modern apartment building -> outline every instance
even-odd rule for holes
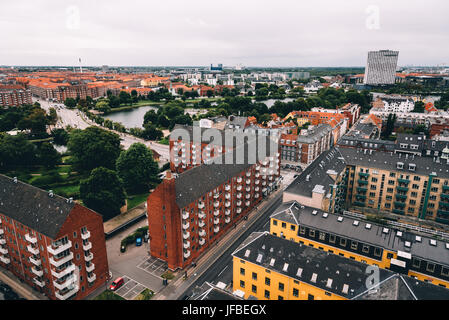
[[[385,85],[394,84],[396,79],[396,71],[398,60],[399,51],[383,50],[379,51],[372,51],[368,52],[368,56],[367,63],[365,70],[364,80],[364,84],[369,85]]]
[[[54,300],[83,299],[107,282],[109,272],[102,216],[74,202],[70,199],[66,199],[8,177],[0,175],[0,267],[9,270],[22,281]]]
[[[244,161],[240,165],[236,158],[237,151],[220,156],[221,164],[211,163],[197,166],[178,175],[168,172],[165,179],[148,197],[147,204],[149,231],[151,242],[151,255],[167,262],[169,269],[182,269],[193,262],[239,220],[246,216],[264,197],[278,188],[280,171],[280,158],[279,149],[274,150],[267,150],[266,157],[253,163],[248,160],[248,149]]]
[[[233,254],[233,292],[243,292],[245,298],[255,297],[259,300],[367,300],[376,299],[394,300],[449,299],[449,289],[422,282],[386,269],[378,268],[377,281],[372,281],[373,268],[367,264],[346,258],[334,253],[324,251],[305,244],[292,241],[264,232],[252,233]]]
[[[0,85],[0,106],[2,107],[19,106],[25,104],[32,104],[31,91],[19,85]]]
[[[322,251],[340,256],[346,259],[377,266],[383,269],[387,269],[436,285],[449,288],[449,240],[444,241],[424,234],[413,233],[407,230],[401,230],[348,216],[336,214],[331,214],[325,211],[305,206],[295,201],[282,204],[270,218],[270,233],[275,236],[307,246],[317,248]]]

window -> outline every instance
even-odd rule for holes
[[[345,247],[347,243],[347,240],[344,238],[340,238],[340,245]]]
[[[310,294],[308,294],[308,300],[314,300],[314,296]]]
[[[271,282],[270,278],[266,277],[265,280],[265,284],[269,286]]]
[[[320,232],[319,235],[319,239],[323,241],[325,240],[326,234],[324,232]]]
[[[298,289],[294,288],[293,289],[293,296],[298,297],[299,296],[299,292]]]
[[[300,234],[304,235],[305,233],[305,227],[300,227]]]
[[[294,231],[296,230],[296,226],[295,225],[291,225],[290,228],[293,232]]]
[[[257,293],[257,286],[253,285],[252,286],[252,291],[253,293]]]
[[[358,246],[358,243],[355,241],[351,241],[351,249],[356,250],[357,250]]]
[[[252,278],[253,280],[257,280],[257,273],[253,272],[252,274]]]
[[[284,284],[283,283],[279,283],[279,289],[280,291],[284,291]]]
[[[245,281],[241,280],[240,282],[240,286],[241,288],[245,288]]]
[[[379,248],[375,248],[374,255],[378,257],[382,256],[381,255],[381,249]]]
[[[278,296],[278,300],[283,300],[285,299],[281,296]]]
[[[362,250],[364,253],[369,253],[369,246],[367,245],[363,245]]]
[[[277,220],[273,220],[273,225],[276,225],[277,227],[278,222],[277,224]]]
[[[330,236],[329,234],[329,242],[331,243],[335,243],[336,241],[336,236],[331,234]]]
[[[427,268],[425,269],[429,272],[432,272],[433,273],[435,269],[435,264],[431,263],[427,263]]]
[[[282,228],[286,228],[286,223],[284,221],[282,224]]]
[[[270,292],[267,290],[265,290],[264,297],[268,299],[270,298]]]
[[[441,271],[441,275],[445,276],[449,276],[449,268],[443,267],[442,267]]]
[[[245,275],[245,269],[244,268],[240,268],[240,273],[241,275]]]

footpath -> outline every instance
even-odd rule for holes
[[[267,210],[282,196],[283,191],[282,188],[271,194],[265,201],[264,201],[248,214],[248,221],[242,220],[241,219],[235,229],[232,229],[220,239],[217,245],[213,245],[201,256],[196,261],[196,268],[189,267],[187,270],[178,271],[174,279],[169,282],[167,286],[153,296],[152,300],[176,300],[211,266],[220,258],[222,252],[223,252],[233,244],[240,236],[243,233],[258,220],[263,213]],[[187,279],[184,279],[185,272],[187,272]]]

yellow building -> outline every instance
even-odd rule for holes
[[[366,221],[362,221],[351,217],[329,213],[318,209],[304,206],[295,201],[291,201],[281,205],[271,217],[270,222],[270,234],[297,243],[312,247],[352,260],[386,269],[392,270],[433,284],[449,288],[449,243],[444,241],[434,239],[428,236],[414,234],[408,231],[400,230]]]

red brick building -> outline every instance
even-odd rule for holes
[[[8,270],[30,286],[54,300],[80,299],[84,298],[107,282],[109,272],[102,216],[72,201],[2,175],[0,175],[0,267]]]
[[[31,91],[19,85],[0,85],[0,107],[8,106],[19,106],[25,104],[32,104],[32,98]]]
[[[267,195],[277,188],[279,182],[280,168],[280,156],[278,148],[268,153],[269,157],[252,164],[246,158],[244,164],[206,164],[197,166],[178,175],[167,174],[166,178],[147,199],[147,204],[149,231],[151,242],[151,255],[167,262],[170,269],[184,268],[192,263],[216,241],[222,237],[236,222],[245,216]],[[222,155],[223,163],[226,155]],[[232,152],[234,158],[236,152]]]

